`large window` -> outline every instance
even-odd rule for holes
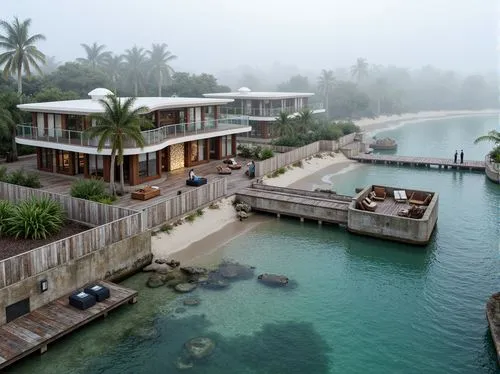
[[[89,155],[89,173],[91,176],[102,177],[103,177],[104,173],[103,172],[103,156],[97,155]]]
[[[53,150],[51,149],[44,148],[40,148],[40,169],[49,170],[47,171],[52,171],[53,165]]]
[[[67,116],[67,130],[80,131],[84,130],[84,116],[76,115],[71,115],[71,114]]]
[[[206,140],[199,140],[195,141],[192,141],[191,144],[190,162],[195,162],[202,161],[206,159],[205,154],[205,146]]]
[[[221,137],[221,156],[224,157],[233,155],[232,142],[232,137],[230,134],[229,136],[225,136]]]
[[[139,177],[148,177],[157,175],[157,157],[156,152],[147,153],[139,154]]]
[[[72,162],[71,158],[73,157],[73,153],[68,151],[56,150],[56,160],[57,172],[66,174],[70,174],[73,175],[74,173],[72,169]]]

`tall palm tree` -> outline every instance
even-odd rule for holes
[[[103,113],[91,115],[92,120],[95,120],[96,125],[86,130],[87,135],[91,138],[98,137],[98,151],[101,151],[106,143],[111,144],[110,186],[110,191],[112,195],[116,195],[115,181],[114,183],[115,171],[115,163],[120,166],[120,179],[121,193],[124,193],[124,172],[123,168],[124,152],[124,145],[127,140],[135,141],[136,145],[142,149],[145,143],[141,130],[141,123],[148,121],[141,115],[148,112],[148,108],[143,106],[134,108],[135,98],[129,98],[122,100],[114,95],[109,94],[105,99],[99,100],[104,109]]]
[[[323,69],[318,79],[318,89],[323,96],[325,103],[326,117],[329,118],[329,95],[333,90],[336,81],[332,70],[327,70]]]
[[[146,55],[143,48],[139,48],[135,46],[131,49],[127,49],[125,55],[124,54],[125,66],[127,71],[128,77],[133,84],[134,88],[134,96],[138,96],[138,91],[139,87],[143,85],[145,69],[147,60],[146,59]]]
[[[475,138],[474,144],[475,144],[486,141],[492,142],[496,145],[500,145],[500,132],[496,130],[490,130],[487,135],[485,135],[481,136],[476,139]]]
[[[164,81],[169,80],[174,72],[173,68],[168,64],[173,60],[177,58],[177,57],[167,50],[168,45],[164,43],[160,44],[152,44],[152,49],[147,52],[149,56],[150,70],[154,76],[157,81],[158,85],[158,96],[162,97],[162,88],[165,82]]]
[[[41,74],[42,72],[39,64],[45,64],[45,55],[36,48],[36,43],[42,40],[45,40],[45,36],[41,34],[36,34],[29,36],[29,28],[32,20],[28,18],[21,22],[16,16],[11,24],[0,19],[0,28],[4,30],[5,34],[0,35],[0,48],[7,50],[0,55],[0,65],[4,65],[3,73],[6,78],[11,74],[17,75],[18,90],[18,94],[22,96],[22,76],[23,70],[27,77],[31,77],[31,69],[33,68]]]
[[[274,136],[279,137],[288,136],[292,136],[294,132],[293,121],[290,117],[288,113],[284,111],[280,112],[278,117],[275,119],[273,127],[274,129]]]
[[[313,122],[313,111],[310,109],[306,108],[301,110],[298,114],[297,119],[297,131],[301,133],[305,133],[311,130],[311,126]]]
[[[84,49],[86,53],[87,57],[83,58],[77,58],[78,62],[88,65],[95,70],[99,66],[103,66],[107,58],[111,57],[111,52],[105,51],[106,45],[100,45],[95,42],[91,46],[84,43],[80,44]]]
[[[16,107],[20,102],[19,96],[14,93],[10,92],[0,96],[0,133],[5,138],[11,140],[11,161],[17,161],[18,157],[17,144],[15,140],[16,134],[16,128],[18,124],[22,122],[22,116],[21,111]]]
[[[118,80],[119,80],[124,68],[123,56],[119,55],[110,55],[105,61],[104,65],[104,69],[106,73],[110,76],[113,83],[113,88],[116,94]]]
[[[355,77],[358,84],[365,78],[368,76],[368,71],[369,65],[366,59],[364,58],[358,58],[356,62],[352,67],[351,65],[351,73],[352,77]]]

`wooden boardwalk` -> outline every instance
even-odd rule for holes
[[[110,289],[110,297],[104,301],[100,302],[86,310],[80,310],[69,305],[68,295],[47,304],[0,327],[0,369],[1,369],[36,351],[45,352],[48,344],[101,316],[106,316],[108,312],[126,303],[135,303],[138,292],[106,281],[99,281],[98,283]]]
[[[474,161],[466,160],[463,164],[455,163],[451,159],[422,157],[402,156],[393,155],[371,154],[359,154],[355,156],[352,156],[351,159],[361,162],[379,164],[389,164],[401,166],[418,166],[429,167],[433,166],[439,168],[461,170],[480,171],[485,171],[485,161]]]

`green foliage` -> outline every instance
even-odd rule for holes
[[[16,238],[33,239],[44,239],[60,231],[64,223],[65,217],[63,209],[59,203],[48,198],[33,198],[21,202],[15,206],[12,216],[5,220],[5,234]]]
[[[219,85],[216,78],[213,75],[204,73],[199,75],[181,72],[177,72],[172,75],[172,84],[166,88],[167,96],[176,95],[186,97],[201,97],[205,93],[230,92],[230,87]]]
[[[493,162],[498,163],[500,163],[500,145],[497,145],[491,152],[490,151],[488,155]]]
[[[192,223],[198,216],[196,213],[192,213],[188,215],[185,219],[187,221]]]
[[[46,102],[55,101],[72,100],[76,100],[80,98],[76,92],[70,91],[63,91],[56,87],[48,87],[36,93],[31,99],[32,102]]]
[[[302,160],[300,160],[292,164],[293,167],[298,167],[302,168],[303,167],[303,163]]]
[[[39,175],[35,173],[30,173],[26,172],[22,169],[18,169],[9,173],[4,171],[0,174],[4,174],[1,180],[7,183],[18,185],[31,188],[41,188],[42,186],[39,179]]]
[[[4,180],[5,182],[8,175],[7,168],[4,166],[0,166],[0,181],[4,182]]]
[[[274,155],[274,154],[273,150],[269,148],[266,148],[261,151],[259,156],[258,159],[261,160],[265,160],[273,157]]]
[[[196,213],[198,217],[199,216],[203,216],[204,212],[203,209],[197,209]]]
[[[4,234],[6,231],[8,227],[8,223],[7,219],[13,216],[15,207],[10,201],[4,200],[0,200],[0,235]]]
[[[277,87],[277,91],[282,92],[309,92],[311,91],[309,82],[308,77],[300,75],[293,75],[288,81],[278,85]]]
[[[163,225],[160,229],[160,231],[165,232],[168,234],[173,230],[174,226],[171,224],[167,224]]]
[[[82,179],[74,182],[71,187],[70,194],[73,197],[98,202],[104,204],[112,204],[116,199],[116,197],[109,195],[106,191],[106,187],[103,181],[99,180],[91,179]]]
[[[257,146],[245,145],[239,144],[237,147],[238,155],[242,157],[247,159],[251,158],[259,160],[264,160],[270,158],[274,156],[274,152],[269,148],[262,148],[261,146]]]
[[[58,67],[56,71],[46,77],[47,82],[63,91],[72,91],[82,98],[87,97],[88,92],[89,92],[97,87],[111,87],[111,82],[107,75],[99,69],[94,69],[90,66],[72,62],[68,62],[63,65]]]

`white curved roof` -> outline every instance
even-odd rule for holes
[[[237,91],[241,93],[247,93],[252,91],[247,87],[242,87],[237,90]]]
[[[92,98],[93,97],[105,97],[110,94],[113,95],[113,92],[105,88],[96,88],[88,93],[88,96]]]

